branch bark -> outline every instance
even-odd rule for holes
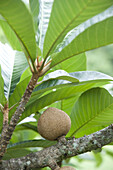
[[[102,147],[112,142],[113,142],[113,124],[105,128],[90,135],[82,137],[77,139],[73,138],[69,138],[66,142],[62,143],[59,141],[57,144],[42,150],[38,152],[32,153],[24,157],[13,159],[7,160],[3,160],[1,166],[0,164],[0,169],[3,170],[8,170],[6,169],[13,170],[25,170],[25,169],[29,170],[33,168],[43,168],[49,166],[50,168],[50,162],[52,162],[52,161],[57,163],[62,161],[64,159],[68,158],[97,149]]]
[[[2,111],[3,115],[3,127],[1,135],[1,141],[0,154],[1,152],[0,157],[4,155],[3,154],[6,152],[6,148],[4,140],[5,138],[5,134],[7,133],[8,123],[8,115],[9,117],[8,113],[9,115],[8,103],[6,103]]]
[[[7,145],[9,142],[11,138],[13,132],[19,120],[19,119],[23,112],[24,112],[26,103],[29,101],[30,97],[35,86],[39,77],[39,75],[38,75],[39,73],[33,73],[32,77],[29,83],[23,96],[21,99],[20,103],[11,119],[11,120],[8,126],[7,125],[7,130],[5,127],[5,131],[4,135],[1,136],[0,143],[0,160],[1,160],[6,150],[7,146]],[[4,124],[2,125],[4,126]],[[4,129],[4,127],[2,128]]]

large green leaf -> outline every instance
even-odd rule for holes
[[[70,115],[74,104],[77,100],[79,97],[80,95],[81,94],[77,95],[73,97],[73,96],[69,98],[60,100],[56,102],[51,104],[51,105],[48,106],[50,107],[54,107],[64,111],[65,112],[69,115]]]
[[[26,57],[30,57],[32,64],[36,58],[36,46],[35,35],[33,21],[32,17],[28,9],[25,5],[21,0],[3,0],[5,1],[0,0],[0,13],[4,18],[7,22],[11,28],[15,33],[20,41],[23,47],[26,54]]]
[[[16,126],[15,132],[17,132],[17,131],[22,131],[22,130],[33,130],[34,131],[37,132],[37,122],[31,122],[31,118],[30,118],[30,121],[28,120],[28,122],[25,123],[21,123],[20,124]],[[40,115],[39,115],[40,116]],[[28,123],[29,122],[29,123]]]
[[[107,83],[113,79],[108,76],[98,72],[92,72],[88,71],[90,72],[81,72],[73,73],[73,76],[75,73],[76,77],[81,81],[78,83],[70,83],[64,84],[62,87],[60,84],[60,88],[57,88],[57,86],[53,86],[53,82],[51,85],[51,82],[48,89],[47,85],[48,85],[46,81],[46,83],[44,82],[46,85],[44,88],[43,83],[37,87],[37,92],[35,92],[35,99],[32,100],[32,97],[26,106],[26,107],[25,111],[22,117],[22,119],[30,115],[30,114],[35,112],[55,102],[60,100],[65,99],[72,97],[75,97],[79,95],[85,91],[93,87],[97,87]],[[50,89],[54,89],[55,90],[38,98],[39,93],[41,93],[45,91],[50,90]],[[51,80],[48,80],[48,84],[50,82]],[[39,89],[41,90],[38,90]]]
[[[4,155],[3,160],[8,160],[12,158],[19,158],[23,156],[27,156],[26,155],[31,153],[31,151],[30,150],[21,148],[22,149],[18,148],[20,149],[11,150],[7,150],[7,151]]]
[[[102,164],[103,160],[103,158],[101,152],[97,152],[96,154],[96,151],[94,151],[92,152],[96,162],[96,166],[97,168]]]
[[[23,74],[21,76],[19,83],[28,77],[31,77],[32,75],[32,73],[29,67],[23,72]]]
[[[47,80],[51,80],[56,79],[65,80],[73,82],[78,82],[80,81],[73,76],[74,75],[71,76],[70,74],[63,70],[57,70],[55,71],[50,73],[45,76],[43,80],[46,81]]]
[[[70,73],[70,74],[74,79],[74,76],[77,81],[77,82],[72,83],[66,80],[60,80],[56,78],[57,79],[51,79],[50,75],[48,80],[45,80],[40,83],[42,84],[37,85],[37,86],[34,90],[30,99],[27,105],[26,104],[26,109],[22,116],[20,120],[24,119],[26,117],[49,105],[55,102],[56,101],[73,97],[78,98],[78,97],[80,94],[88,89],[93,87],[102,85],[107,83],[113,79],[111,77],[104,74],[97,72],[84,71],[80,72]],[[19,101],[24,93],[31,76],[28,77],[20,82],[15,89],[14,93],[11,96],[9,102],[10,107]],[[11,110],[10,111],[10,117],[11,117],[15,110],[17,106],[16,106]],[[79,79],[80,82],[78,82]],[[65,108],[65,103],[64,106]]]
[[[40,139],[38,140],[33,140],[23,141],[18,143],[10,144],[8,146],[8,150],[14,150],[18,148],[18,149],[21,148],[36,147],[41,147],[45,148],[54,145],[52,144],[56,144],[56,141],[51,141]]]
[[[6,99],[4,93],[4,83],[1,73],[1,64],[0,67],[0,104],[4,105],[6,101]],[[0,109],[0,132],[1,130],[2,124],[3,114],[3,112],[2,114]]]
[[[9,120],[11,117],[13,113],[14,115],[14,111],[15,112],[18,105],[19,105],[19,100],[20,102],[21,98],[25,92],[25,91],[30,80],[31,76],[28,77],[19,83],[17,85],[13,93],[9,99],[9,106],[10,108],[13,107],[9,112]],[[43,93],[43,90],[41,93],[41,91],[37,94],[34,93],[36,92],[33,92],[31,97],[32,101],[33,101],[40,97]]]
[[[49,147],[57,143],[55,142],[57,141],[50,141],[39,139],[41,140],[33,140],[23,141],[18,143],[10,144],[8,146],[7,151],[4,156],[3,159],[6,160],[8,159],[21,157],[26,155],[32,152],[30,151],[32,150],[28,150],[27,148],[36,147],[42,147],[44,148]]]
[[[44,85],[40,87],[40,85],[38,89],[36,87],[31,97],[33,101],[35,99],[33,98],[38,98],[40,94],[41,94],[47,90],[47,88],[49,88],[48,90],[51,90],[51,86],[49,85],[47,81],[53,80],[57,79],[56,80],[54,83],[54,89],[56,85],[58,86],[59,84],[59,86],[63,84],[70,83],[69,81],[74,82],[76,82],[77,84],[78,80],[79,79],[77,79],[73,76],[70,75],[66,72],[62,70],[58,70],[54,72],[49,74],[46,76],[45,77],[43,81],[44,83],[45,81]],[[23,79],[21,79],[19,83],[17,85],[13,93],[10,98],[9,103],[10,107],[16,103],[19,102],[19,101],[24,93],[28,83],[30,81],[31,75],[30,76],[28,71],[30,70],[27,70],[27,74],[28,74],[27,76],[23,74]],[[46,89],[44,90],[42,90],[43,86]],[[40,91],[39,92],[35,94],[36,91]],[[53,86],[53,82],[51,85]],[[10,111],[12,112],[15,110]],[[53,90],[53,87],[52,88]]]
[[[1,70],[1,64],[0,67],[0,103],[1,105],[2,103],[3,107],[6,102],[7,101],[5,96],[4,93],[4,81],[2,77]],[[3,112],[2,114],[0,109],[0,132],[1,130],[3,117]]]
[[[61,110],[65,111],[68,115],[70,115],[74,104],[79,97],[80,94],[79,94],[75,96],[67,99],[62,100],[61,103]]]
[[[73,110],[71,114],[71,118],[72,124],[71,129],[68,135],[69,136],[73,136],[74,134],[77,138],[78,137],[92,133],[112,123],[113,123],[113,98],[108,92],[108,91],[102,88],[95,88],[91,89],[82,94],[78,100],[75,104],[73,108]]]
[[[103,46],[113,43],[113,37],[111,36],[113,33],[113,17],[110,17],[100,22],[95,24],[88,28],[77,36],[75,39],[60,52],[53,54],[52,58],[52,62],[50,67],[52,67],[61,62],[67,59],[76,55],[84,52],[90,50]]]
[[[18,104],[20,100],[25,91],[28,84],[30,80],[31,76],[28,77],[19,83],[17,85],[12,95],[10,96],[9,101],[9,107],[10,107],[16,104],[17,102]],[[13,114],[17,106],[17,104],[10,112],[10,116]]]
[[[36,32],[38,28],[38,22],[39,8],[39,0],[29,0],[29,3],[30,7],[33,17],[33,18],[35,29]]]
[[[22,50],[19,40],[14,32],[5,20],[0,20],[0,25],[2,28],[4,32],[5,36],[6,36],[8,41],[14,50],[21,51],[22,51]]]
[[[44,48],[43,52],[44,58],[45,58],[51,54],[59,43],[61,42],[66,34],[75,27],[92,17],[98,14],[106,9],[112,5],[113,5],[113,1],[111,0],[99,0],[101,1],[95,0],[96,1],[89,0],[85,0],[84,2],[81,0],[77,1],[77,0],[64,1],[66,0],[59,1],[61,0],[55,0],[53,4],[50,20],[46,34],[44,42]]]
[[[48,25],[51,11],[52,5],[54,0],[42,0],[44,1],[39,1],[40,10],[39,11],[38,22],[39,22],[37,34],[38,40],[38,44],[41,49],[42,50],[43,50],[43,46],[45,35]]]
[[[7,45],[8,44],[4,45],[1,42],[0,45],[0,62],[2,71],[2,75],[4,80],[4,85],[5,95],[7,99],[8,99],[10,95],[13,91],[20,78],[20,77],[26,66],[28,66],[27,61],[23,52],[17,52],[13,50],[12,49],[12,48]]]
[[[61,63],[60,63],[53,68],[54,69],[62,69],[68,72],[83,71],[87,70],[86,69],[86,57],[85,53],[81,53],[83,54],[80,54],[71,58],[68,59]]]
[[[89,27],[90,27],[95,24],[100,22],[108,18],[113,16],[113,8],[111,7],[109,8],[103,12],[93,17],[82,23],[73,29],[69,32],[68,33],[63,40],[57,47],[55,50],[55,52],[61,51],[64,47],[68,45],[71,41],[77,37],[77,35],[78,35],[82,32]]]
[[[21,75],[25,69],[28,65],[27,61],[23,52],[16,52],[14,61],[13,72],[12,76],[11,85],[10,94],[11,92],[11,95],[14,90],[16,86],[20,79]]]

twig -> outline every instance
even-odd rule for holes
[[[29,60],[30,58],[28,56],[28,61],[27,59],[29,66],[29,67],[32,73],[35,71],[36,73],[36,69],[34,64],[32,62],[33,66],[33,68]]]
[[[9,112],[8,107],[8,103],[6,104],[5,105],[2,111],[3,115],[3,127],[1,137],[1,144],[0,153],[1,151],[0,156],[0,158],[3,156],[6,151],[6,148],[4,144],[4,141],[6,138],[6,134],[8,126],[8,116]],[[4,137],[4,140],[2,140],[3,139]]]
[[[50,165],[50,158],[51,158],[57,163],[63,160],[64,159],[72,157],[80,154],[85,153],[89,151],[95,150],[99,148],[101,148],[105,145],[109,144],[109,143],[113,142],[113,124],[105,128],[90,135],[82,137],[77,139],[73,138],[68,139],[66,143],[63,144],[63,143],[58,142],[57,144],[42,150],[34,153],[32,153],[26,156],[19,158],[7,160],[2,161],[2,163],[0,166],[0,170],[5,170],[5,168],[10,170],[23,170],[25,169],[30,170],[33,168],[42,168],[46,167]]]
[[[9,108],[9,111],[13,109],[18,103],[19,105],[19,102],[16,103],[12,106]]]
[[[40,70],[40,76],[44,75],[50,68],[50,66],[51,62],[49,62],[42,68],[44,69]],[[40,66],[40,68],[41,68],[41,67]]]

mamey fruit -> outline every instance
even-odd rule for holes
[[[49,108],[45,110],[43,114],[41,115],[39,120],[38,123],[38,131],[41,136],[48,140],[55,140],[62,136],[66,135],[70,129],[71,125],[71,121],[69,116],[63,111],[56,108],[50,107]]]
[[[70,166],[65,166],[59,169],[60,170],[75,170],[75,168]]]

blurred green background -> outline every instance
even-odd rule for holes
[[[94,70],[102,72],[111,76],[113,76],[113,44],[103,47],[90,51],[86,53],[87,57],[87,65],[88,63],[87,69],[90,70]]]

